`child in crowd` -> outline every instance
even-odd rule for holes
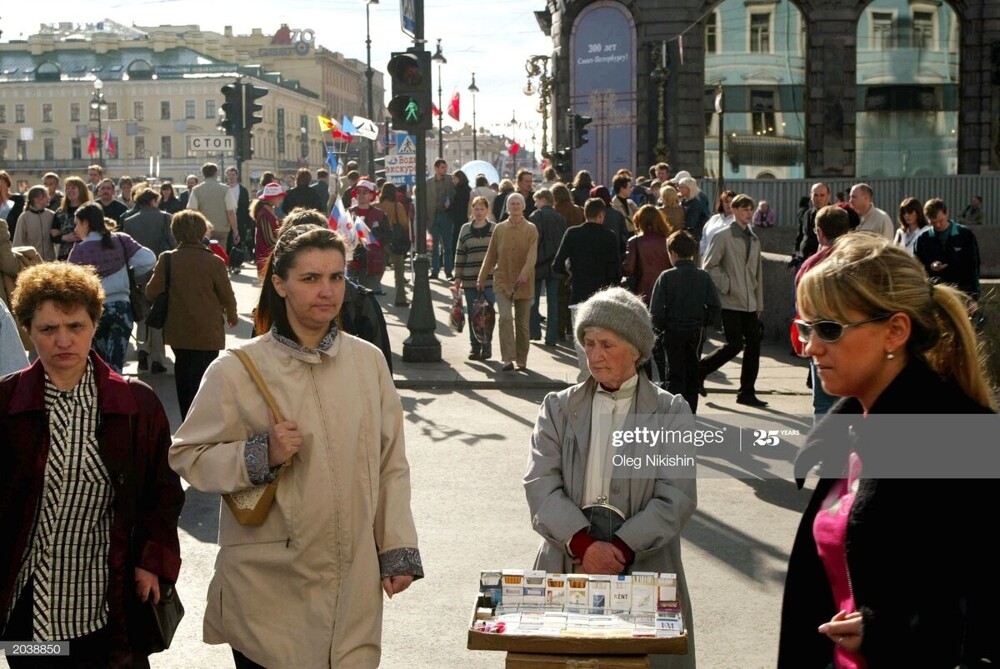
[[[683,395],[694,414],[697,408],[699,385],[699,349],[705,326],[709,324],[721,324],[721,301],[716,288],[708,273],[697,266],[694,261],[699,246],[687,231],[678,231],[669,236],[667,242],[668,254],[674,267],[661,273],[653,288],[650,309],[654,327],[662,333],[668,362],[667,389],[670,393]]]

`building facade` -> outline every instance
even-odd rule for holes
[[[731,178],[802,177],[890,177],[939,174],[979,174],[1000,170],[1000,2],[979,0],[676,0],[667,13],[653,0],[626,1],[548,0],[546,10],[537,14],[541,29],[552,37],[555,91],[552,111],[569,108],[593,117],[589,144],[573,152],[574,169],[588,168],[604,181],[619,167],[640,168],[664,160],[697,176],[718,176],[720,161],[723,176]],[[556,126],[559,145],[565,145],[566,126]]]
[[[291,32],[266,37],[258,30],[248,36],[202,32],[195,26],[146,28],[122,26],[108,20],[84,26],[53,24],[24,40],[0,44],[0,167],[11,173],[15,182],[38,183],[43,173],[52,169],[64,176],[85,172],[87,165],[101,161],[109,174],[181,180],[207,160],[232,165],[233,154],[190,149],[191,138],[221,134],[218,111],[223,102],[221,87],[239,78],[270,91],[261,99],[263,122],[253,129],[254,158],[244,165],[244,181],[255,180],[265,169],[287,174],[304,165],[315,169],[323,164],[330,137],[321,135],[316,116],[364,115],[366,81],[362,63],[312,45],[303,50],[300,37]],[[97,79],[103,83],[104,110],[91,110]],[[381,74],[373,77],[379,119],[382,112]]]

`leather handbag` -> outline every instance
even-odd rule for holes
[[[129,263],[124,243],[119,237],[119,244],[123,252],[124,263],[128,278],[129,288],[129,299],[133,320],[136,322],[142,322],[148,314],[148,310],[143,287],[136,279],[133,271]]]
[[[224,500],[238,523],[245,526],[259,526],[263,524],[273,503],[276,493],[278,482],[277,478],[269,483],[222,495]],[[284,418],[258,369],[245,351],[236,348],[233,353],[238,357],[264,398],[277,423],[283,422]],[[290,466],[290,459],[283,464],[282,468]]]
[[[171,280],[171,252],[166,252],[163,254],[165,267],[165,290],[157,296],[153,303],[146,320],[147,326],[152,328],[161,329],[165,326],[168,309],[169,292]]]
[[[581,508],[590,525],[587,533],[597,541],[611,542],[617,532],[625,522],[626,518],[623,512],[615,506],[605,503],[595,503]]]
[[[176,631],[185,612],[184,608],[174,585],[168,581],[160,579],[160,603],[154,604],[151,596],[145,603],[142,616],[145,636],[148,645],[146,649],[151,653],[161,652],[169,648]]]

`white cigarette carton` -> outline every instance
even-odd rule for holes
[[[505,610],[512,610],[522,605],[523,601],[524,585],[524,570],[520,569],[504,569],[502,572],[503,585],[502,600]]]
[[[546,604],[546,581],[547,573],[543,570],[529,570],[524,572],[523,591],[522,605],[526,607],[536,607],[540,609]]]
[[[484,595],[489,598],[491,606],[496,606],[500,604],[502,600],[502,577],[501,570],[497,569],[481,570],[480,588],[480,592]]]
[[[662,614],[658,614],[656,620],[656,637],[673,637],[681,635],[684,630],[683,620],[681,614],[679,613]]]
[[[545,605],[548,610],[557,611],[562,611],[566,604],[567,594],[567,577],[563,574],[548,574],[546,578],[546,588]]]
[[[609,608],[611,589],[611,576],[602,574],[591,574],[588,587],[588,601],[591,614],[604,614],[608,612]]]
[[[631,611],[632,593],[632,579],[630,575],[619,575],[612,576],[610,586],[610,602],[609,611],[613,613],[628,613]]]
[[[580,614],[584,614],[588,613],[588,590],[589,576],[585,574],[569,574],[567,578],[566,605],[565,610],[569,613]]]
[[[666,610],[673,611],[678,608],[677,601],[677,576],[673,573],[660,573],[657,580],[658,592],[658,599],[657,606],[658,610]]]
[[[658,595],[657,592],[657,581],[658,575],[653,572],[632,572],[632,588],[631,611],[633,614],[642,613],[650,613],[655,614],[657,610]]]

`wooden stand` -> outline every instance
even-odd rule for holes
[[[544,654],[509,652],[506,659],[505,669],[650,669],[648,655],[611,655],[591,656]]]

